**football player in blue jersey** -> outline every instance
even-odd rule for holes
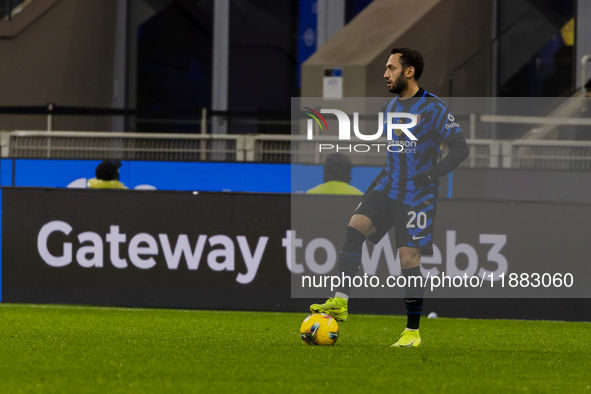
[[[384,76],[389,91],[397,96],[384,105],[382,113],[407,113],[415,115],[419,122],[410,130],[415,138],[410,139],[401,129],[393,134],[387,145],[396,147],[388,150],[386,164],[367,190],[361,203],[354,212],[346,229],[345,239],[338,256],[338,268],[340,277],[356,275],[361,265],[362,246],[366,238],[376,244],[394,226],[402,273],[407,279],[404,295],[407,317],[407,326],[393,347],[415,347],[420,345],[419,325],[423,304],[424,288],[418,278],[422,276],[420,268],[421,255],[433,255],[433,229],[439,186],[438,178],[450,172],[468,157],[469,149],[462,132],[444,101],[418,86],[424,66],[423,56],[417,51],[409,48],[393,48],[387,61]],[[311,305],[310,310],[314,313],[328,313],[338,321],[345,322],[348,316],[348,302],[350,287],[345,285],[337,289],[335,295],[324,303]],[[442,144],[448,145],[449,153],[445,158],[441,159]],[[394,118],[394,122],[407,122]]]

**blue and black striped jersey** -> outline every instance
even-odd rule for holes
[[[394,98],[385,105],[383,110],[386,120],[388,113],[399,112],[414,114],[418,119],[418,124],[410,130],[418,141],[412,141],[400,130],[396,130],[392,135],[392,140],[387,142],[389,146],[395,145],[395,149],[388,149],[387,160],[384,168],[376,180],[374,190],[380,191],[386,194],[395,201],[412,206],[436,199],[438,194],[439,184],[438,179],[431,185],[424,188],[416,187],[412,179],[416,174],[436,166],[438,176],[445,175],[459,165],[468,156],[468,147],[462,131],[444,101],[421,88],[414,97],[406,99]],[[450,154],[445,159],[440,161],[444,142],[450,149]],[[392,122],[405,123],[409,122],[407,118],[393,118]]]

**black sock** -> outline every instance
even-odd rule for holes
[[[353,278],[357,273],[361,265],[362,245],[366,238],[363,233],[352,227],[348,226],[346,232],[345,239],[339,253],[337,262],[339,275],[341,279],[341,285],[336,290],[337,292],[341,292],[348,295],[351,288],[351,282]]]
[[[410,278],[411,277],[416,277],[423,276],[419,266],[406,269],[402,269],[402,273],[407,280],[407,283],[404,290],[405,302],[407,317],[407,323],[406,328],[409,329],[418,330],[422,311],[424,292],[425,291],[420,282]]]

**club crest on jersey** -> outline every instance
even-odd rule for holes
[[[402,129],[394,129],[394,132],[396,136],[400,136],[404,133]],[[417,126],[420,122],[421,116],[422,115],[418,114],[416,116],[417,122],[416,120],[416,124]],[[403,119],[397,119],[399,120],[395,123],[402,123],[400,124],[406,123]]]

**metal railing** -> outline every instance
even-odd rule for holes
[[[56,120],[59,120],[82,116],[95,117],[109,117],[113,119],[126,119],[127,126],[125,130],[131,132],[156,132],[167,133],[172,130],[182,129],[205,134],[212,128],[212,122],[224,122],[231,126],[228,133],[234,128],[240,128],[239,132],[244,132],[245,128],[263,133],[289,133],[289,127],[291,123],[289,112],[281,111],[226,111],[210,110],[206,108],[201,108],[200,117],[195,114],[187,118],[149,117],[142,117],[141,113],[134,109],[120,108],[84,107],[59,105],[49,101],[46,105],[16,106],[0,106],[0,114],[13,115],[22,115],[45,116],[46,120],[45,132],[56,130]]]
[[[517,140],[519,141],[507,142],[504,148],[504,163],[503,167],[510,168],[552,170],[591,170],[591,141],[557,141],[539,140],[535,141],[529,140]]]
[[[212,156],[224,161],[245,161],[245,136],[240,135],[164,134],[97,132],[75,132],[15,131],[6,133],[2,137],[2,156],[17,158],[51,158],[74,159],[101,159],[108,158],[126,160],[144,160],[201,161],[214,160]],[[213,146],[217,141],[225,143]]]
[[[318,152],[319,143],[336,142],[326,137],[314,140],[286,135],[207,135],[94,132],[70,132],[15,131],[1,133],[2,157],[23,158],[96,159],[114,158],[124,160],[177,161],[220,161],[321,164],[325,156]],[[591,170],[591,141],[561,141],[527,140],[506,141],[477,139],[467,139],[472,155],[461,166],[471,168],[520,168],[554,170]],[[354,166],[380,166],[384,164],[385,155],[383,151],[350,155]]]

